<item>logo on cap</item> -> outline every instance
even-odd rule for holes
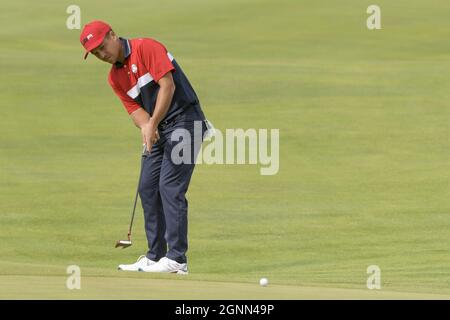
[[[87,37],[82,40],[82,44],[85,45],[86,42],[91,38],[93,38],[93,35],[91,34],[90,33]]]

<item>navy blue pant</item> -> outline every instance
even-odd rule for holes
[[[151,153],[144,159],[141,182],[139,189],[144,215],[145,228],[149,250],[146,258],[156,261],[165,256],[180,263],[187,263],[186,253],[188,246],[188,201],[185,197],[195,165],[195,161],[198,151],[194,147],[194,121],[201,129],[200,143],[203,139],[203,135],[206,129],[205,118],[199,106],[193,106],[168,123],[159,125],[158,129],[161,138],[152,147]],[[190,163],[175,163],[171,157],[173,148],[183,140],[172,141],[171,136],[176,129],[184,129],[190,132],[191,138],[191,148]]]

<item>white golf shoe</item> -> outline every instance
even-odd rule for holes
[[[179,263],[166,257],[163,257],[156,263],[150,265],[144,266],[139,268],[139,271],[148,272],[171,273],[184,274],[188,274],[188,272],[187,263]]]
[[[156,264],[156,262],[147,258],[145,255],[141,255],[134,264],[122,264],[118,266],[118,270],[129,271],[139,271],[140,268],[147,267],[151,265]]]

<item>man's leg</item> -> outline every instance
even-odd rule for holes
[[[144,212],[145,229],[148,242],[148,246],[149,250],[146,256],[149,260],[157,261],[166,255],[167,249],[167,243],[164,236],[166,227],[164,214],[159,187],[160,171],[163,158],[163,148],[158,144],[153,146],[151,153],[144,160],[142,176],[139,192]]]
[[[195,165],[189,165],[183,164],[179,165],[175,165],[169,161],[164,160],[162,165],[164,174],[160,178],[160,189],[166,222],[166,240],[168,244],[169,250],[166,255],[169,259],[177,261],[179,263],[186,263],[186,253],[188,246],[187,236],[188,226],[187,215],[188,203],[185,195],[187,191],[190,179]]]
[[[179,263],[187,263],[186,253],[188,246],[188,240],[187,236],[188,230],[188,202],[185,195],[188,189],[192,174],[194,170],[196,157],[198,150],[194,150],[194,121],[185,122],[178,123],[171,128],[170,133],[165,134],[167,141],[164,148],[164,156],[162,160],[159,187],[166,223],[166,239],[169,250],[166,255],[169,259],[174,260]],[[179,143],[170,141],[170,134],[177,129],[184,129],[190,132],[191,138],[190,155],[190,159],[189,163],[175,164],[171,158],[172,150]],[[202,135],[206,127],[202,122]],[[201,142],[203,137],[200,137]]]

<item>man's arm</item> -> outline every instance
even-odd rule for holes
[[[143,125],[149,121],[150,117],[150,115],[142,108],[140,108],[130,114],[131,117],[136,127],[140,128],[141,129]]]
[[[157,127],[168,111],[175,91],[175,86],[171,72],[169,72],[161,78],[158,82],[158,84],[160,87],[157,98],[153,114],[150,120],[154,122],[155,127]]]
[[[168,72],[157,82],[160,87],[157,98],[152,117],[151,117],[146,121],[140,114],[137,116],[145,143],[147,146],[147,150],[150,151],[152,145],[158,140],[157,133],[157,128],[159,124],[166,114],[169,109],[175,90],[175,86],[171,72]],[[138,127],[138,123],[134,122]]]

